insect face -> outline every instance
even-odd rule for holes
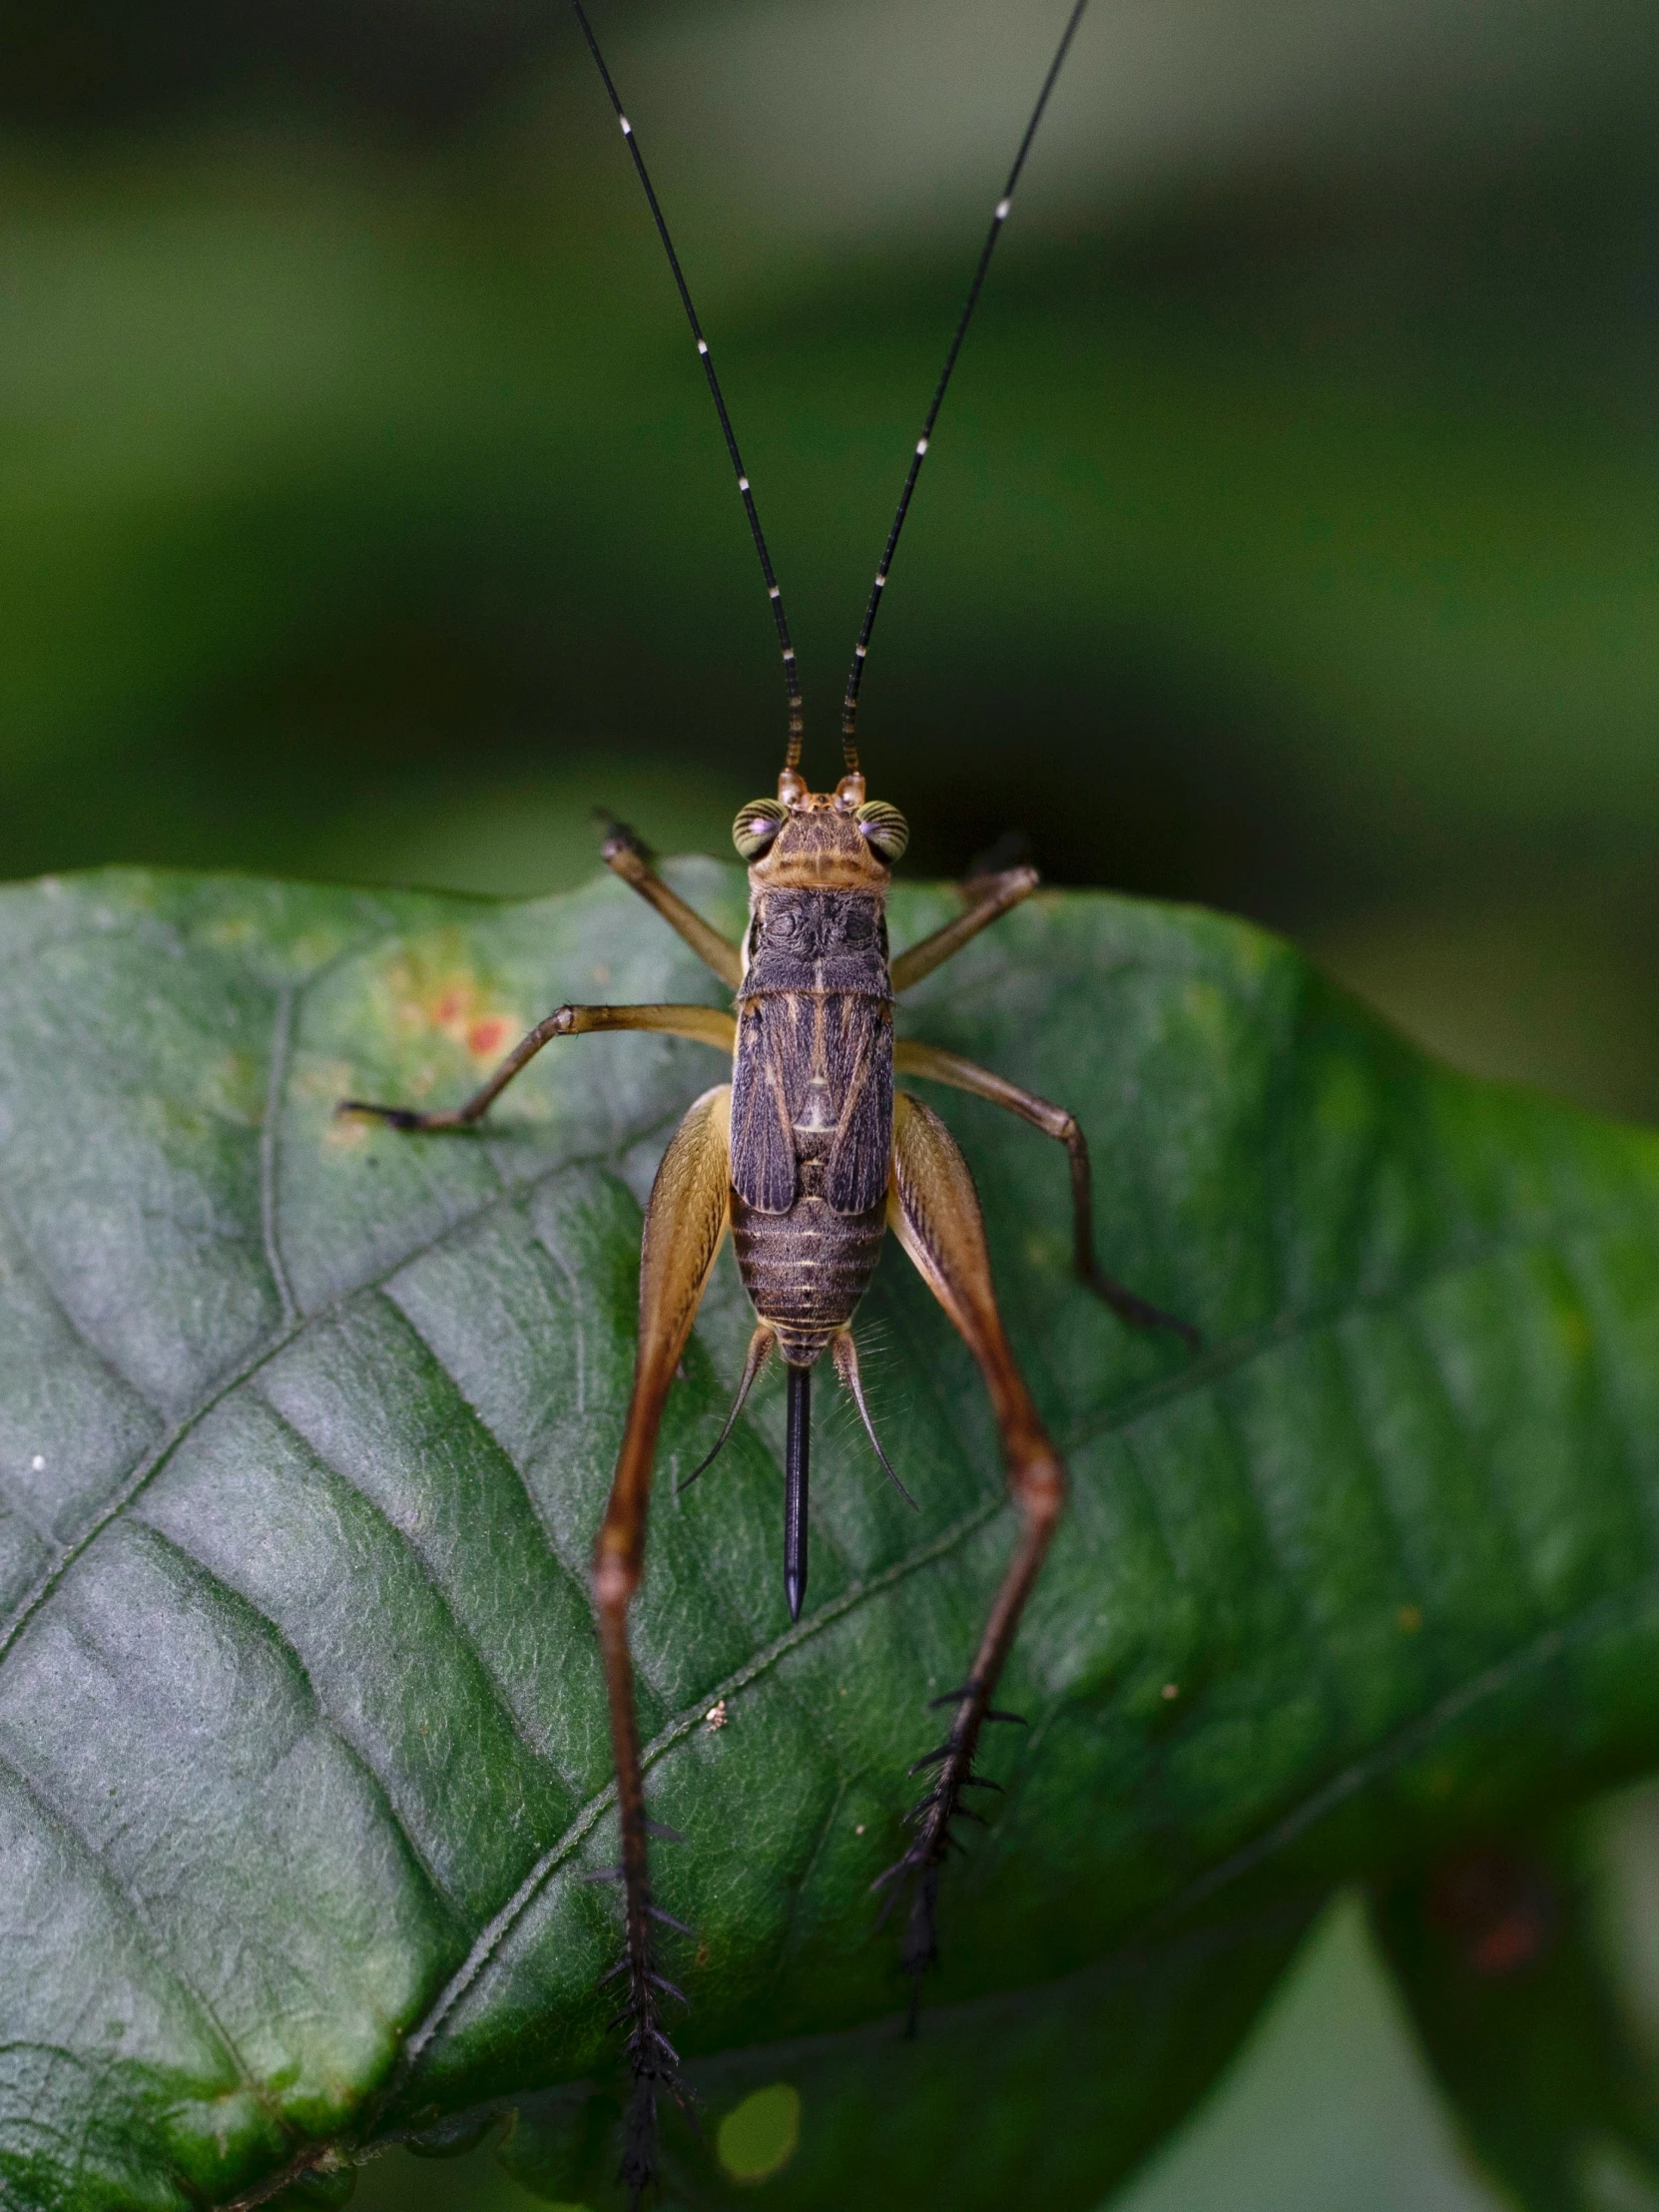
[[[739,853],[751,862],[751,882],[757,890],[791,884],[803,887],[885,887],[891,863],[900,857],[908,841],[908,828],[899,810],[882,802],[865,802],[863,778],[855,773],[844,776],[832,794],[812,793],[798,773],[787,769],[780,779],[779,799],[754,801],[739,812],[732,833]]]
[[[765,851],[752,862],[748,873],[755,893],[793,888],[805,891],[860,890],[883,894],[890,879],[890,867],[868,843],[851,817],[826,808],[794,813]]]

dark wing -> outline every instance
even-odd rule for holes
[[[888,1181],[893,1131],[891,1002],[871,997],[844,996],[827,1002],[826,1059],[831,1093],[836,1103],[836,1125],[826,1163],[824,1195],[831,1211],[840,1215],[863,1214],[883,1200]]]
[[[797,1196],[798,1169],[793,1102],[805,1083],[798,1069],[808,1044],[802,1034],[802,1002],[786,996],[747,999],[741,1007],[732,1096],[731,1185],[749,1206],[764,1213],[787,1214]]]

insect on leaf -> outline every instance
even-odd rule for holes
[[[1097,894],[1035,898],[904,1001],[899,1030],[971,1055],[1077,1110],[1094,1145],[1103,1260],[1205,1333],[1206,1352],[1126,1330],[1070,1279],[1066,1174],[1058,1148],[953,1093],[935,1097],[976,1169],[1009,1333],[1074,1476],[1074,1498],[997,1699],[1029,1723],[988,1732],[983,1813],[942,1905],[938,2037],[886,2062],[902,1994],[867,1886],[894,1853],[928,1700],[948,1692],[1007,1555],[1010,1527],[984,1395],[925,1288],[889,1256],[860,1315],[866,1382],[912,1514],[849,1417],[822,1439],[809,1607],[792,1629],[780,1581],[779,1380],[764,1381],[720,1464],[676,1500],[718,1430],[748,1335],[731,1274],[721,1274],[668,1404],[636,1646],[653,1815],[688,1839],[658,1855],[665,1972],[696,1985],[679,2041],[719,2124],[728,2099],[785,2081],[800,2095],[798,2169],[863,2138],[858,2099],[913,2074],[918,2130],[948,2112],[965,2162],[1000,2110],[984,2022],[1007,2014],[1008,2127],[1052,2134],[1040,2087],[1045,2012],[1075,2005],[1103,2097],[1079,2097],[1056,2205],[1104,2188],[1209,2077],[1321,1895],[1343,1878],[1404,1868],[1659,1761],[1659,1143],[1524,1094],[1465,1081],[1423,1060],[1258,931]],[[618,882],[528,905],[115,872],[0,895],[0,2192],[19,2206],[174,2212],[256,2191],[482,2107],[592,2082],[601,2121],[614,2058],[600,1976],[616,1953],[615,1811],[586,1571],[629,1389],[641,1199],[675,1118],[722,1070],[704,1047],[643,1034],[553,1044],[476,1135],[414,1138],[332,1116],[342,1094],[454,1102],[529,1022],[563,999],[717,1000],[719,988]],[[1158,2043],[1145,2022],[1211,1973],[1210,2044]],[[684,862],[676,883],[728,928],[741,910],[738,871]],[[945,892],[894,893],[899,946],[950,911]],[[686,2134],[664,2153],[693,2196],[727,2188]],[[560,2128],[532,2106],[520,2150]]]

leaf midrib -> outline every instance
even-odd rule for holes
[[[660,1730],[642,1750],[642,1766],[647,1772],[705,1722],[711,1702],[734,1699],[797,1650],[830,1629],[867,1600],[898,1584],[952,1550],[1008,1508],[1007,1498],[1000,1494],[983,1501],[939,1535],[870,1576],[858,1580],[778,1637],[725,1678],[709,1686]],[[515,1894],[484,1929],[448,1985],[405,2041],[395,2077],[387,2086],[387,2096],[411,2078],[446,2016],[469,1991],[546,1884],[591,1832],[617,1796],[614,1778],[582,1806],[559,1840],[543,1854]]]

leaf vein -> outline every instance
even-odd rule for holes
[[[299,1445],[314,1466],[333,1476],[391,1537],[413,1564],[424,1587],[429,1591],[455,1644],[467,1654],[490,1689],[500,1714],[523,1751],[547,1774],[568,1788],[546,1751],[531,1739],[504,1683],[478,1641],[466,1627],[420,1546],[372,1494],[363,1488],[348,1471],[329,1458],[261,1387],[260,1400],[282,1429]]]
[[[1592,1320],[1589,1357],[1595,1369],[1597,1400],[1608,1408],[1620,1455],[1620,1471],[1632,1495],[1645,1534],[1650,1562],[1659,1539],[1659,1502],[1651,1482],[1643,1479],[1640,1438],[1644,1427],[1630,1401],[1622,1363],[1606,1355],[1614,1331],[1600,1271],[1592,1267],[1574,1239],[1565,1242],[1560,1256],[1563,1272],[1574,1294],[1581,1314]]]
[[[1225,1437],[1241,1495],[1247,1500],[1262,1540],[1263,1551],[1281,1592],[1294,1610],[1305,1662],[1317,1667],[1322,1698],[1332,1719],[1350,1718],[1328,1639],[1312,1605],[1306,1563],[1294,1557],[1279,1522],[1257,1479],[1254,1457],[1234,1409],[1219,1390],[1214,1401],[1214,1415]]]
[[[298,1311],[280,1249],[278,1213],[279,1122],[290,1048],[294,992],[290,983],[277,986],[269,1056],[270,1060],[267,1092],[260,1136],[260,1204],[262,1235],[267,1265],[277,1294],[282,1324],[292,1323]]]
[[[1350,1762],[1258,1836],[1196,1878],[1150,1920],[1149,1929],[1162,1928],[1300,1840],[1328,1814],[1419,1752],[1427,1749],[1444,1731],[1530,1673],[1539,1671],[1627,1611],[1635,1616],[1659,1603],[1659,1578],[1648,1578],[1631,1588],[1608,1595],[1499,1658],[1440,1699],[1432,1708],[1378,1746]]]
[[[1576,1221],[1559,1217],[1527,1223],[1512,1234],[1469,1242],[1388,1287],[1372,1291],[1352,1287],[1294,1312],[1278,1314],[1204,1350],[1179,1369],[1155,1380],[1094,1414],[1074,1421],[1065,1429],[1062,1448],[1068,1453],[1137,1424],[1146,1415],[1221,1381],[1279,1347],[1294,1344],[1355,1314],[1399,1309],[1461,1275],[1540,1247],[1553,1250],[1559,1242],[1605,1233],[1606,1218],[1589,1217]]]
[[[106,1894],[118,1900],[132,1922],[140,1931],[160,1964],[212,2029],[233,2066],[239,2083],[259,2097],[287,2136],[293,2133],[253,2075],[233,2035],[229,2032],[212,2002],[182,1964],[173,1945],[155,1920],[140,1891],[116,1873],[103,1853],[82,1826],[20,1763],[12,1752],[0,1745],[0,1764],[45,1824],[62,1837],[94,1869]]]
[[[309,1328],[323,1325],[364,1295],[381,1291],[413,1261],[468,1233],[492,1212],[521,1202],[552,1177],[585,1168],[613,1166],[617,1148],[608,1145],[602,1152],[565,1158],[538,1177],[492,1194],[415,1251],[401,1254],[379,1274],[355,1283],[318,1308],[275,1332],[217,1377],[192,1409],[177,1419],[157,1442],[137,1460],[131,1473],[77,1538],[63,1547],[0,1625],[0,1662],[69,1569],[151,1481],[173,1452],[227,1396],[296,1341]],[[630,1144],[642,1142],[675,1117],[667,1114],[649,1129],[630,1139]],[[78,1336],[85,1340],[72,1315],[65,1314]]]
[[[648,1771],[704,1723],[710,1705],[720,1699],[731,1701],[778,1666],[798,1648],[825,1633],[862,1603],[892,1587],[964,1543],[1008,1506],[1007,1498],[1000,1496],[975,1508],[926,1545],[846,1589],[785,1633],[671,1719],[642,1750],[642,1770]],[[614,1779],[588,1800],[558,1840],[543,1854],[510,1900],[480,1934],[466,1959],[407,2040],[398,2066],[384,2093],[388,2097],[414,2075],[446,2018],[474,1985],[552,1876],[571,1858],[616,1799]]]
[[[0,1185],[0,1217],[15,1242],[16,1249],[76,1342],[87,1352],[103,1373],[156,1418],[165,1421],[167,1412],[116,1365],[106,1350],[94,1341],[53,1280],[39,1256],[32,1247],[4,1191]]]
[[[791,1885],[787,1910],[772,1977],[775,1984],[782,1981],[790,1966],[806,1893],[816,1867],[823,1853],[849,1786],[848,1775],[837,1769],[833,1773],[834,1789],[797,1878]]]
[[[464,1914],[402,1818],[389,1785],[363,1751],[350,1738],[320,1695],[302,1656],[281,1627],[257,1602],[168,1531],[147,1520],[142,1523],[146,1536],[171,1553],[225,1611],[251,1618],[275,1645],[289,1669],[301,1682],[315,1720],[354,1768],[367,1779],[389,1825],[432,1893],[464,1927]]]

